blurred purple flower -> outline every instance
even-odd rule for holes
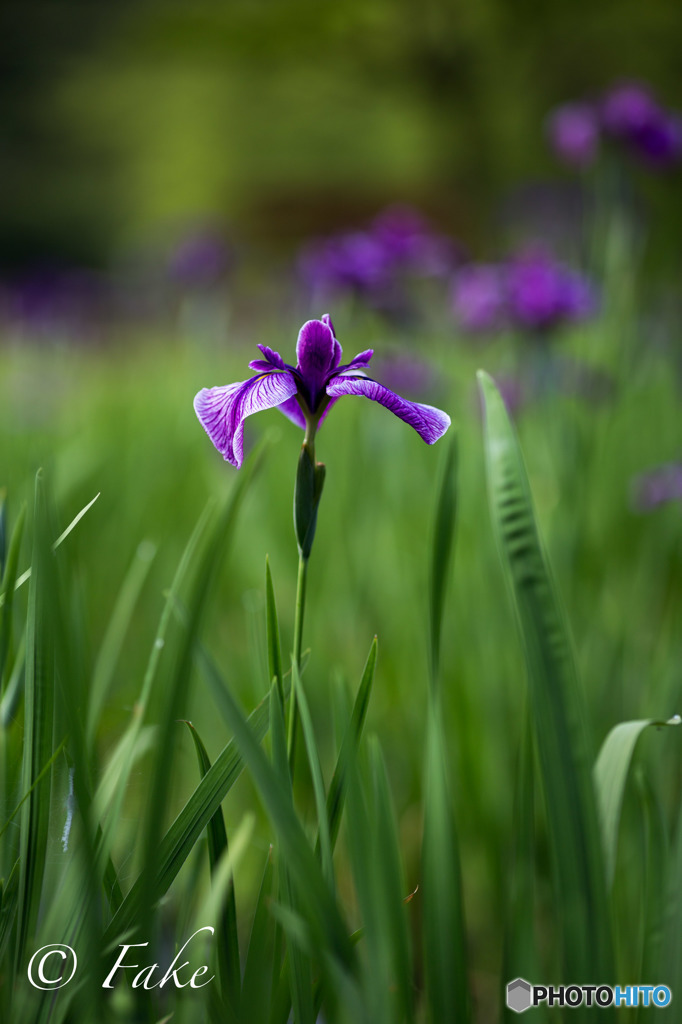
[[[637,82],[625,82],[616,86],[607,93],[602,102],[601,117],[604,131],[613,138],[623,142],[636,154],[654,165],[664,167],[679,160],[682,156],[682,127],[679,116],[661,107],[647,86]]]
[[[253,413],[277,406],[293,422],[304,430],[314,432],[337,400],[344,395],[362,395],[384,406],[415,429],[426,443],[434,444],[450,426],[450,417],[432,406],[407,401],[367,376],[365,370],[373,355],[373,350],[363,351],[346,364],[341,365],[342,351],[329,316],[325,314],[320,320],[308,320],[299,332],[296,350],[297,366],[286,364],[278,353],[264,345],[257,345],[264,358],[251,361],[249,365],[258,374],[248,380],[225,386],[201,390],[195,397],[194,408],[201,423],[214,445],[227,461],[238,468],[242,465],[244,420]]]
[[[548,135],[554,152],[561,160],[570,165],[581,168],[589,166],[594,160],[599,146],[599,123],[597,111],[591,104],[584,102],[566,104],[556,109],[549,117],[547,127]]]
[[[456,266],[461,257],[457,245],[446,236],[434,232],[418,212],[408,207],[396,206],[387,209],[377,216],[367,229],[342,233],[312,242],[304,247],[299,260],[299,271],[305,283],[318,295],[330,297],[343,292],[353,292],[379,308],[392,308],[396,302],[395,290],[406,276],[419,277],[443,277]]]
[[[13,328],[36,335],[52,336],[64,333],[76,335],[81,334],[92,328],[95,319],[104,303],[106,292],[103,280],[94,272],[84,268],[63,268],[43,266],[25,272],[6,283],[2,303],[4,316]]]
[[[580,320],[593,314],[597,307],[596,294],[593,286],[587,278],[557,262],[544,253],[533,253],[517,257],[506,264],[472,264],[461,269],[454,278],[452,298],[455,314],[464,328],[473,332],[493,331],[509,326],[540,331],[551,329],[563,322]]]
[[[376,217],[371,226],[371,234],[383,247],[390,264],[393,268],[410,272],[420,276],[442,276],[450,272],[459,261],[461,255],[458,248],[452,239],[434,231],[420,213],[408,206],[394,206],[388,208]]]
[[[643,512],[650,511],[662,504],[672,501],[682,501],[682,463],[669,463],[636,477],[632,484],[633,502],[636,509]]]
[[[388,281],[389,259],[383,245],[368,232],[352,232],[313,242],[304,248],[300,262],[301,273],[308,286],[325,294],[347,290],[362,294],[368,294],[384,287]]]
[[[556,262],[546,255],[539,253],[519,258],[508,265],[506,283],[510,319],[518,326],[536,330],[547,330],[563,322],[577,321],[590,316],[596,311],[597,303],[594,288],[586,277]]]
[[[226,272],[231,261],[230,249],[225,241],[218,233],[210,231],[199,231],[188,235],[179,243],[171,253],[168,262],[168,271],[172,281],[187,287],[196,287],[215,284]]]
[[[488,332],[498,330],[504,325],[507,312],[507,290],[504,270],[501,265],[487,264],[471,264],[463,267],[458,271],[454,279],[452,289],[452,306],[458,321],[465,330],[476,333]]]

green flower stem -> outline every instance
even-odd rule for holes
[[[302,642],[306,589],[308,560],[300,554],[299,558],[295,612],[293,659],[300,677],[301,664]],[[288,752],[290,773],[293,780],[298,720],[298,708],[295,690],[292,686],[290,707],[288,741]]]

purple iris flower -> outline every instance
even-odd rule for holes
[[[560,322],[581,320],[594,313],[597,305],[595,293],[589,281],[584,276],[557,263],[544,254],[538,253],[517,260],[508,266],[507,285],[510,318],[522,327],[538,330],[545,330],[555,326]]]
[[[346,364],[341,364],[342,352],[329,315],[325,314],[320,320],[307,321],[299,332],[296,350],[297,366],[286,364],[278,353],[264,345],[257,345],[264,358],[251,361],[249,365],[258,374],[248,380],[225,386],[201,390],[194,399],[194,407],[199,419],[214,445],[227,461],[239,469],[243,460],[243,440],[244,420],[255,412],[277,407],[293,422],[312,436],[335,402],[344,395],[362,395],[384,406],[415,429],[425,443],[434,444],[450,426],[450,417],[438,408],[405,400],[369,377],[365,371],[373,355],[373,350],[363,351]]]
[[[596,109],[590,103],[568,103],[558,108],[550,115],[547,126],[550,142],[556,155],[567,164],[581,168],[589,166],[595,158],[599,143],[599,123]]]
[[[602,104],[601,117],[604,129],[610,136],[625,143],[638,155],[654,165],[664,167],[678,161],[682,156],[682,127],[678,116],[660,106],[647,86],[636,82],[626,82],[614,87],[605,97]]]

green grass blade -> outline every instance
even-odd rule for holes
[[[449,578],[457,509],[457,470],[458,454],[457,435],[453,434],[445,450],[433,531],[430,583],[430,659],[432,683],[435,687],[438,678],[443,613],[447,584]]]
[[[4,693],[7,682],[11,671],[12,661],[10,657],[12,630],[14,595],[20,550],[22,541],[26,515],[26,509],[23,505],[12,531],[2,577],[2,592],[6,595],[4,605],[0,606],[0,693]],[[4,520],[4,502],[3,504],[3,522]]]
[[[269,561],[266,557],[266,613],[269,677],[269,682],[276,679],[282,703],[284,706],[284,693],[283,670],[278,617]]]
[[[305,903],[306,917],[318,940],[347,968],[353,967],[354,954],[341,916],[322,875],[319,864],[288,799],[286,782],[268,761],[244,715],[229,691],[225,690],[225,707],[229,714],[235,741],[251,774],[278,837],[290,871],[296,883],[301,900]]]
[[[332,857],[332,850],[322,769],[315,739],[313,724],[308,704],[295,661],[292,659],[292,671],[293,689],[296,694],[300,718],[312,781],[318,820],[318,833],[323,875],[331,891],[335,891],[334,871]]]
[[[167,891],[204,830],[244,768],[244,762],[235,742],[231,740],[216,759],[166,833],[159,845],[157,853],[157,863],[152,892],[154,901],[160,899]],[[106,941],[110,942],[128,931],[136,917],[142,880],[139,876],[124,899],[122,904],[107,930]],[[269,719],[268,697],[249,716],[248,725],[259,743],[263,739],[267,731]]]
[[[113,677],[127,631],[129,626],[141,591],[156,553],[155,547],[150,542],[143,542],[139,546],[123,583],[96,660],[90,691],[86,731],[88,746],[92,748],[98,723]]]
[[[288,941],[283,973],[289,973],[289,993],[280,981],[281,997],[278,1001],[282,1008],[286,1007],[285,1019],[289,1017],[288,1004],[293,1005],[294,1019],[301,1024],[314,1024],[312,989],[312,967],[306,943],[300,943],[300,928],[294,930],[293,941]],[[289,767],[283,706],[276,681],[273,681],[270,699],[270,729],[272,741],[273,768],[278,778],[282,780],[283,798],[286,802],[288,812],[294,816],[293,797]],[[292,877],[285,850],[279,845],[278,854],[281,912],[287,922],[301,921],[299,910],[299,887]],[[281,927],[282,921],[276,917],[277,927]],[[301,926],[305,933],[306,927],[304,922]]]
[[[45,603],[45,587],[44,574],[49,571],[50,547],[47,537],[47,516],[43,475],[41,470],[36,476],[34,537],[32,561],[33,569],[29,590],[27,622],[27,645],[24,714],[24,744],[22,766],[22,790],[29,795],[21,810],[19,903],[16,950],[16,970],[22,966],[29,937],[35,933],[41,897],[49,828],[51,793],[51,771],[35,783],[52,756],[55,681],[53,677],[53,639],[50,635],[50,622]]]
[[[441,717],[436,710],[438,702],[430,703],[427,727],[425,768],[424,827],[422,852],[421,893],[423,908],[423,955],[427,1003],[429,1008],[429,1020],[434,1024],[444,1021],[460,1021],[464,1024],[472,1018],[467,967],[467,949],[458,839],[452,801],[447,782],[447,765]]]
[[[596,802],[591,773],[591,760],[584,723],[584,709],[566,621],[541,544],[521,452],[502,399],[490,377],[479,372],[479,381],[485,404],[485,444],[490,508],[505,572],[513,597],[527,664],[531,712],[534,723],[555,874],[555,891],[563,940],[565,979],[572,983],[598,982],[613,975],[612,940]]]
[[[271,981],[273,973],[274,933],[269,907],[274,895],[274,877],[273,852],[271,848],[267,856],[255,909],[243,973],[241,1001],[242,1019],[246,1021],[268,1021],[271,999]]]
[[[380,933],[390,952],[398,1014],[396,1019],[408,1022],[414,1021],[414,1007],[411,962],[411,953],[405,897],[406,888],[403,877],[398,834],[383,756],[377,741],[370,741],[370,763],[372,779],[373,805],[376,834],[375,862],[382,864],[377,879],[380,883]]]
[[[363,672],[360,684],[353,708],[350,722],[343,740],[327,796],[327,809],[330,843],[333,851],[337,839],[346,796],[349,764],[356,757],[369,705],[375,673],[378,649],[378,639],[374,637]]]
[[[644,852],[644,884],[641,895],[643,928],[641,934],[642,942],[641,969],[639,975],[643,982],[658,975],[665,960],[665,927],[667,911],[666,871],[672,860],[665,817],[661,802],[643,771],[636,771],[634,781],[643,823],[642,833]],[[647,1013],[640,1011],[638,1017],[645,1018]]]
[[[506,1006],[506,984],[518,977],[529,979],[541,977],[542,965],[539,958],[535,934],[535,792],[532,723],[526,715],[526,725],[520,746],[513,818],[514,826],[513,847],[507,894],[503,952],[503,963],[500,983],[504,1022],[510,1022],[518,1016]],[[545,1020],[545,1008],[540,1006],[534,1010],[537,1020]]]
[[[594,777],[597,796],[606,870],[607,884],[611,887],[614,876],[622,802],[630,765],[636,744],[643,731],[652,726],[680,725],[679,715],[667,721],[652,719],[632,721],[621,723],[613,728],[605,739],[598,756],[594,769]]]
[[[238,1016],[241,975],[235,892],[232,878],[225,881],[222,912],[216,924],[217,929],[216,948],[222,995],[235,1020]],[[228,848],[227,834],[222,809],[219,808],[209,822],[207,829],[209,861],[212,879],[215,875],[218,867]],[[202,779],[211,768],[211,762],[202,740],[193,724],[187,722],[194,744],[199,766]]]

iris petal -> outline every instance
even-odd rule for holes
[[[345,395],[361,395],[384,406],[409,425],[413,427],[426,443],[433,444],[445,433],[450,425],[450,417],[442,411],[429,405],[407,401],[377,382],[368,378],[339,376],[331,379],[326,386],[327,395],[335,399]]]
[[[293,396],[298,388],[292,373],[276,371],[230,385],[201,390],[194,399],[194,408],[201,423],[214,445],[227,461],[239,469],[243,460],[243,438],[244,420],[254,413],[281,405]]]

